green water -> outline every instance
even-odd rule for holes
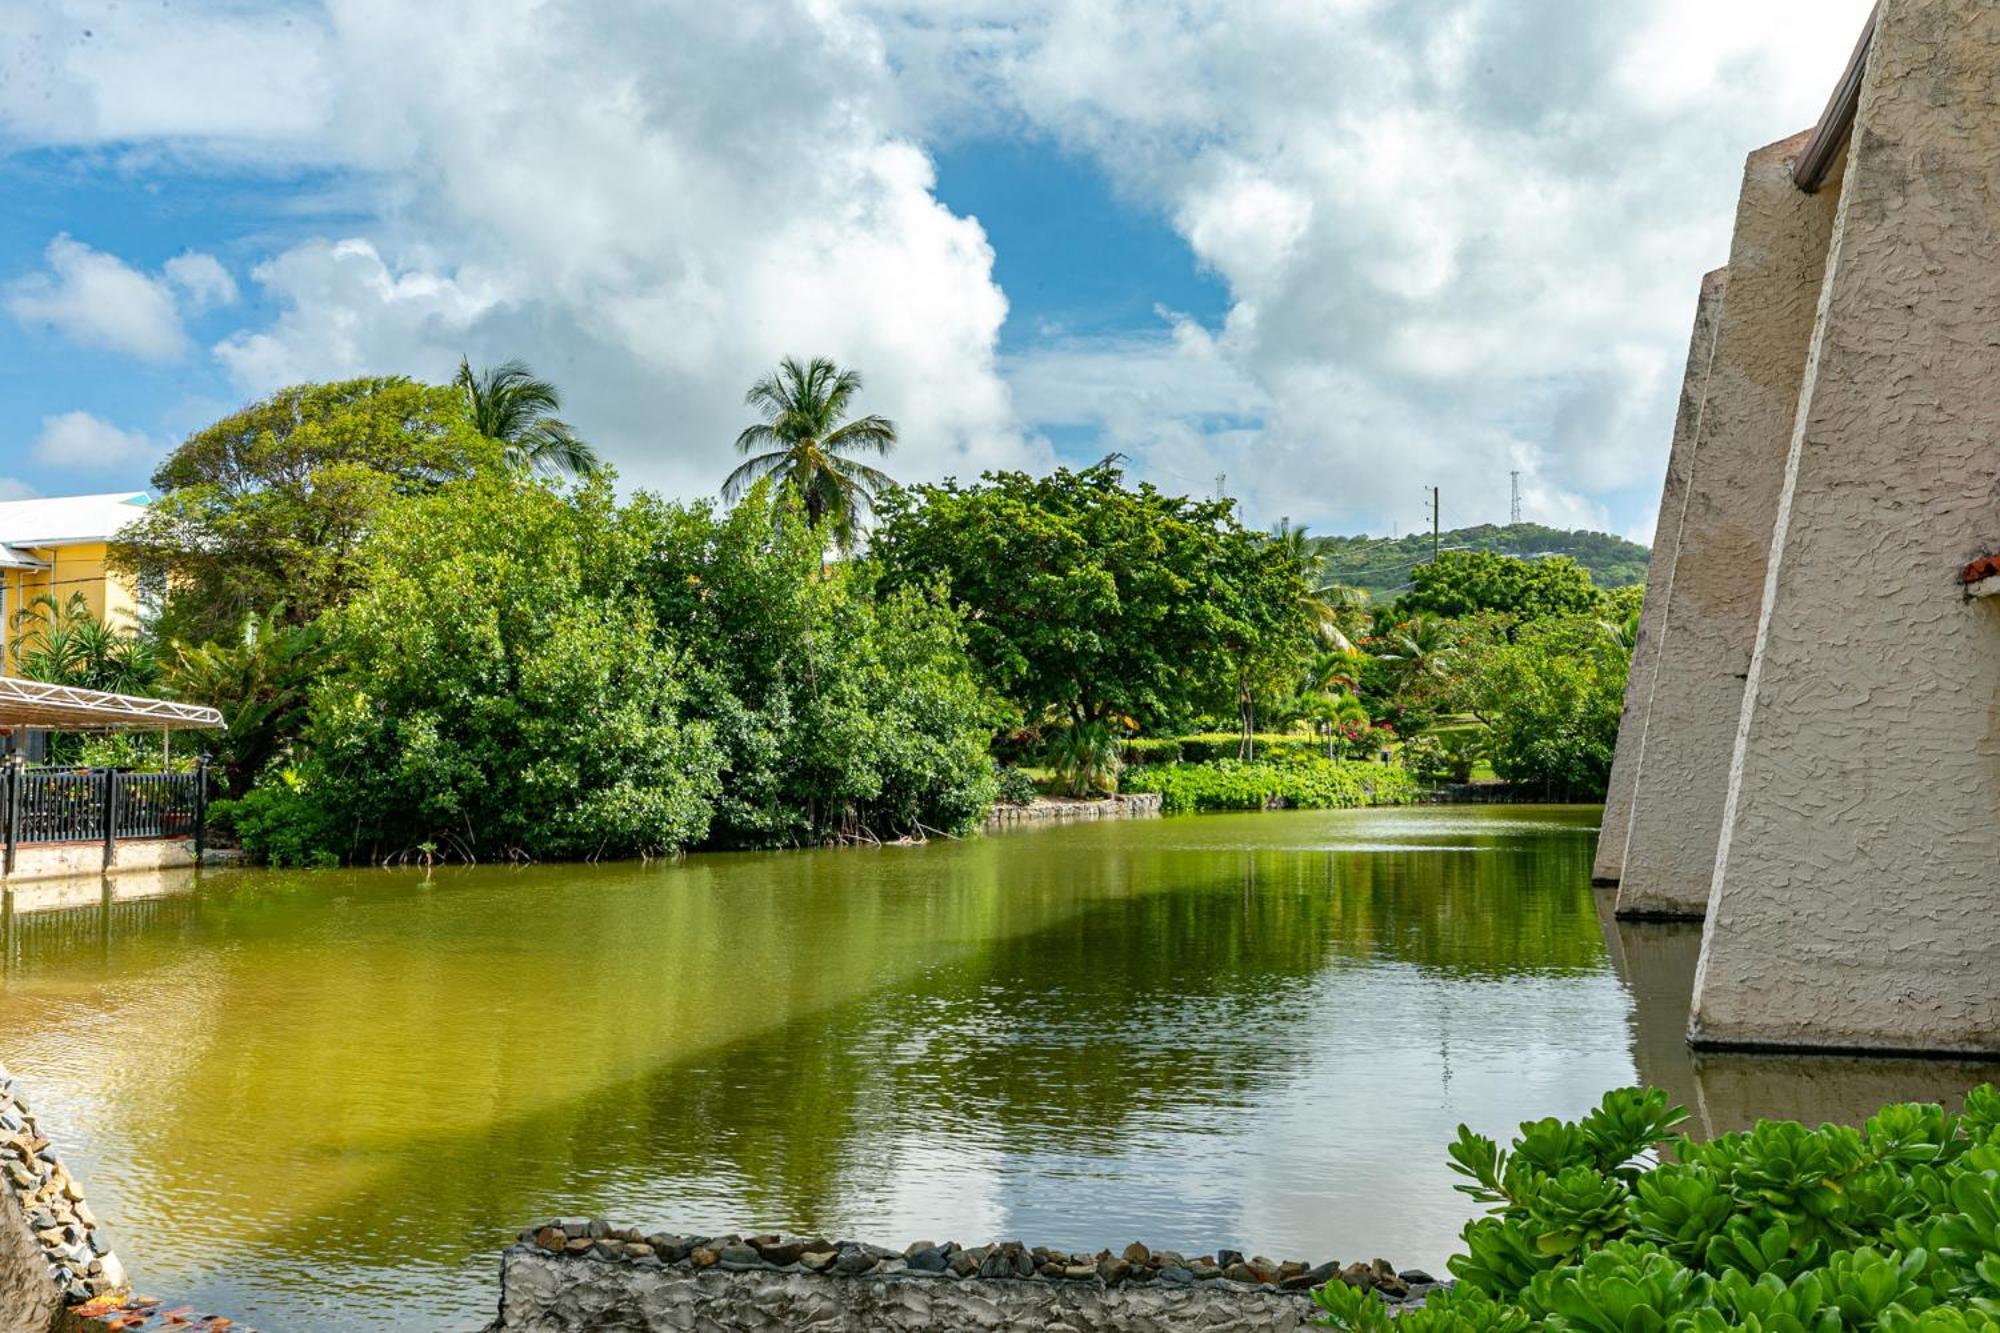
[[[523,1224],[554,1215],[599,1215],[667,1231],[786,1229],[878,1240],[1011,1238],[1088,1249],[1135,1239],[1178,1248],[1439,1266],[1470,1209],[1443,1166],[1443,1146],[1460,1120],[1498,1132],[1529,1116],[1575,1113],[1635,1076],[1667,1084],[1713,1130],[1768,1112],[1842,1118],[1891,1096],[1948,1096],[1988,1073],[1968,1066],[1748,1059],[1694,1063],[1680,1044],[1697,931],[1610,925],[1588,885],[1595,809],[1438,808],[1414,811],[1294,813],[1083,825],[913,848],[695,857],[677,864],[410,872],[222,873],[173,896],[7,918],[0,946],[0,1054],[24,1080],[142,1290],[219,1309],[268,1328],[474,1328],[491,1314],[497,1253]]]

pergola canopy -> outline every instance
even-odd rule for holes
[[[0,731],[24,728],[43,728],[74,732],[83,731],[224,729],[223,719],[217,709],[199,705],[64,686],[0,675]]]

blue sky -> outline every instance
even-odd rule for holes
[[[1448,521],[1503,519],[1510,471],[1522,472],[1529,518],[1644,535],[1650,527],[1695,288],[1724,257],[1742,154],[1812,122],[1858,28],[1867,0],[1773,0],[1747,15],[1719,0],[1652,0],[1616,11],[1582,0],[1329,0],[1317,7],[1269,7],[1250,0],[764,0],[728,7],[632,0],[444,0],[417,10],[383,0],[187,1],[157,11],[100,0],[0,0],[0,493],[53,493],[141,486],[163,450],[236,404],[294,380],[391,371],[442,379],[458,361],[523,357],[566,388],[570,415],[637,487],[705,494],[728,469],[743,387],[781,355],[829,354],[864,370],[869,404],[905,428],[892,471],[913,479],[1126,455],[1133,472],[1175,489],[1207,492],[1221,473],[1253,523],[1288,517],[1326,531],[1407,529],[1420,520],[1424,485],[1444,484]]]

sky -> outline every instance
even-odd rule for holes
[[[903,438],[887,469],[908,482],[1124,457],[1130,473],[1176,493],[1233,495],[1257,526],[1288,519],[1319,532],[1406,532],[1427,522],[1425,487],[1440,486],[1446,526],[1505,521],[1515,471],[1528,520],[1650,537],[1699,277],[1725,262],[1743,156],[1814,123],[1858,35],[1867,0],[622,0],[0,0],[0,497],[142,488],[165,451],[235,407],[294,381],[392,373],[445,381],[460,361],[524,360],[564,390],[565,416],[617,466],[624,487],[710,496],[732,466],[746,387],[784,356],[828,356],[863,373],[862,408],[895,418]]]

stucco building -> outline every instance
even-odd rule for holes
[[[1961,1052],[2000,1052],[2000,996],[1991,963],[2000,948],[2000,622],[2000,561],[2000,430],[2000,7],[1987,0],[1882,0],[1816,128],[1751,154],[1692,457],[1673,518],[1663,509],[1659,531],[1675,533],[1664,609],[1647,608],[1661,634],[1649,700],[1628,707],[1621,751],[1637,755],[1624,853],[1599,857],[1603,878],[1619,878],[1618,912],[1706,916],[1689,1029],[1697,1045]]]
[[[130,628],[136,626],[140,603],[134,581],[109,567],[109,546],[122,529],[141,515],[149,499],[144,493],[116,493],[0,502],[0,674],[12,673],[23,613],[33,614],[38,600],[49,596],[64,604],[78,594],[92,614],[115,626]]]

